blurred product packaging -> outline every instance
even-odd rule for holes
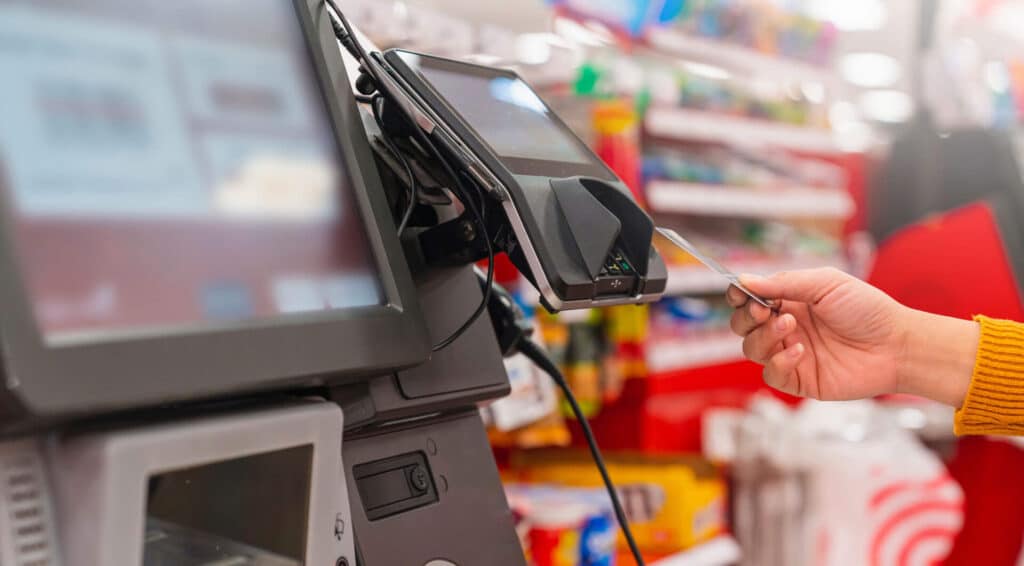
[[[963,522],[963,494],[938,457],[926,449],[915,436],[901,427],[891,413],[874,402],[826,403],[807,401],[795,410],[768,396],[755,398],[747,412],[713,411],[706,416],[704,426],[705,452],[713,459],[733,464],[733,527],[748,566],[914,566],[940,563],[950,550]]]
[[[714,538],[725,531],[725,483],[717,469],[704,459],[694,456],[608,453],[606,457],[609,473],[616,483],[638,544],[645,553],[668,554],[688,549]],[[521,482],[597,489],[602,485],[600,475],[585,453],[560,450],[531,450],[517,452],[512,458],[510,469],[506,471],[506,479]],[[619,536],[619,549],[625,548],[624,540]]]
[[[516,519],[517,530],[531,565],[536,566],[615,566],[616,527],[610,499],[603,489],[575,489],[548,485],[506,484],[506,494]]]

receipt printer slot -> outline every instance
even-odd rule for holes
[[[436,502],[438,498],[433,479],[424,454],[420,452],[414,452],[355,466],[353,471],[360,497],[368,519],[373,521]]]

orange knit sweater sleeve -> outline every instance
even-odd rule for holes
[[[976,315],[975,319],[981,326],[981,336],[972,378],[963,406],[956,412],[955,431],[958,435],[992,434],[997,435],[1024,435],[1024,324],[1010,321],[998,320]]]

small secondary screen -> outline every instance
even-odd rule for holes
[[[301,566],[306,563],[310,492],[312,479],[313,446],[308,445],[172,471],[150,477],[148,481],[143,566]]]
[[[335,138],[293,0],[0,0],[0,196],[9,214],[3,219],[38,326],[47,342],[101,340],[113,334],[182,329],[381,304],[381,284],[348,171]]]
[[[584,164],[591,164],[594,160],[592,156],[572,133],[555,121],[549,108],[529,85],[513,75],[494,70],[468,65],[455,67],[444,61],[437,61],[410,53],[400,52],[403,60],[421,73],[434,88],[479,134],[500,157]]]

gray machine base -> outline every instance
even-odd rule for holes
[[[346,439],[343,450],[357,550],[363,566],[420,566],[451,563],[457,566],[525,566],[525,560],[514,529],[512,516],[507,503],[483,424],[476,410],[441,418],[431,423],[420,422],[358,438]],[[354,470],[361,465],[406,454],[422,454],[426,459],[431,483],[437,494],[436,501],[385,517],[370,521]]]

